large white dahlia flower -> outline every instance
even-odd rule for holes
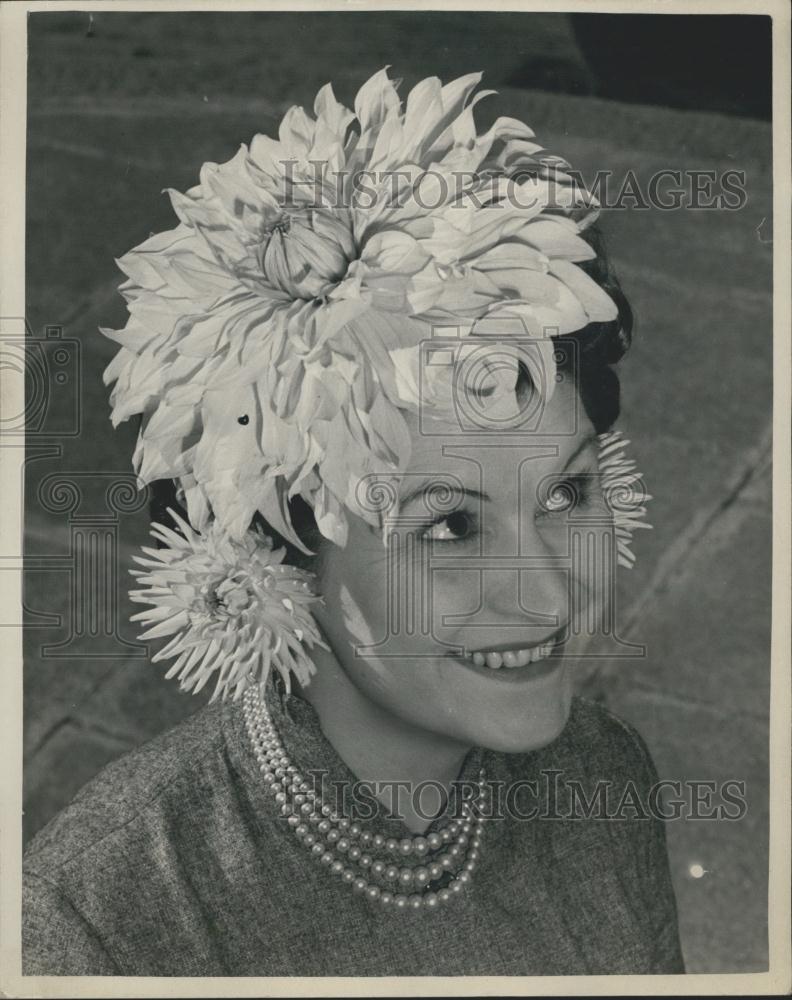
[[[122,331],[102,330],[122,346],[104,374],[112,388],[113,424],[141,413],[142,425],[134,461],[141,482],[178,478],[193,526],[203,531],[213,517],[233,538],[243,538],[257,510],[286,537],[300,545],[288,521],[287,499],[299,493],[312,505],[321,532],[341,545],[346,542],[346,508],[373,520],[358,502],[358,484],[367,474],[397,472],[409,461],[410,441],[403,413],[420,405],[449,406],[448,383],[438,374],[422,379],[420,345],[443,327],[461,338],[502,334],[505,320],[523,337],[535,338],[538,354],[549,371],[553,364],[550,337],[616,318],[614,302],[577,265],[595,254],[578,233],[597,215],[597,204],[569,180],[563,161],[543,156],[526,124],[502,117],[479,136],[473,116],[478,72],[443,85],[434,77],[416,84],[403,105],[384,69],[363,84],[350,111],[336,100],[329,84],[316,97],[313,116],[295,106],[284,116],[277,140],[258,134],[226,164],[204,163],[198,184],[184,194],[169,191],[179,225],[152,237],[119,259],[130,317]],[[493,404],[515,389],[517,360],[508,379],[493,371]]]

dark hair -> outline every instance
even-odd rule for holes
[[[596,253],[596,257],[579,265],[617,304],[618,317],[609,323],[591,323],[577,333],[558,338],[559,342],[566,344],[572,349],[560,352],[565,359],[558,364],[561,369],[566,368],[575,377],[583,406],[597,433],[607,431],[618,418],[620,406],[620,389],[618,377],[612,367],[622,358],[631,343],[633,328],[633,313],[609,262],[600,230],[595,226],[591,226],[581,234]],[[253,524],[272,537],[276,545],[286,549],[285,561],[302,568],[320,572],[322,544],[326,541],[317,528],[312,509],[299,494],[289,502],[291,521],[298,536],[315,555],[307,555],[288,542],[257,513],[254,517]],[[174,480],[161,480],[152,484],[150,510],[152,520],[169,523],[166,507],[171,507],[186,516],[176,496]]]
[[[574,350],[566,352],[571,364],[575,357],[578,361],[577,382],[583,406],[597,433],[602,433],[610,429],[617,419],[620,411],[620,387],[618,377],[612,366],[621,360],[631,344],[634,326],[634,315],[608,257],[603,237],[599,227],[594,225],[583,231],[582,236],[595,252],[597,256],[579,265],[610,297],[617,306],[617,317],[612,321],[590,323],[579,332],[560,339],[574,344]]]

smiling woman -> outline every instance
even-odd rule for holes
[[[226,165],[204,164],[199,186],[171,197],[180,222],[121,258],[130,317],[123,331],[104,331],[122,346],[109,368],[115,422],[142,415],[135,470],[160,493],[154,547],[139,558],[133,599],[143,604],[144,638],[168,640],[157,653],[188,692],[213,684],[216,698],[190,721],[107,768],[30,845],[25,864],[25,966],[29,975],[503,975],[683,972],[662,825],[647,809],[597,811],[601,786],[649,804],[657,775],[640,736],[601,707],[572,695],[574,670],[607,620],[614,566],[632,564],[631,535],[642,522],[646,495],[617,431],[618,382],[612,368],[630,344],[631,317],[594,232],[597,204],[521,122],[502,117],[482,136],[472,119],[478,73],[449,83],[424,79],[402,104],[384,70],[363,85],[351,112],[323,87],[311,115],[296,107],[286,115],[277,141],[259,134]]]

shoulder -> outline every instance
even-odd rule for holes
[[[635,776],[655,780],[656,772],[649,750],[643,738],[634,726],[617,715],[600,702],[578,696],[573,699],[569,720],[559,740],[561,747],[567,752],[585,758],[589,770],[605,769],[629,772]]]
[[[28,974],[106,974],[121,969],[164,968],[168,949],[187,948],[195,961],[212,949],[211,915],[221,896],[245,887],[241,870],[250,862],[262,825],[252,825],[237,743],[238,715],[232,706],[213,705],[198,711],[192,718],[108,766],[32,841],[25,854],[23,866],[23,961]]]
[[[169,812],[188,812],[205,799],[208,788],[217,778],[222,766],[224,736],[220,705],[202,708],[189,719],[108,765],[78,793],[71,803],[40,831],[26,850],[24,864],[25,874],[38,875],[57,882],[59,874],[106,850],[112,850],[119,840],[133,836],[143,826],[160,823]]]

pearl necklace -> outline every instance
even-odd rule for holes
[[[484,821],[481,811],[486,785],[484,768],[479,771],[478,790],[472,804],[466,801],[461,806],[462,818],[452,820],[438,832],[401,839],[391,838],[363,829],[362,825],[336,813],[290,761],[258,687],[247,688],[243,696],[243,711],[247,730],[262,777],[290,828],[310,854],[353,891],[389,908],[402,909],[433,909],[450,901],[470,883],[479,858]],[[419,864],[412,866],[394,864],[394,857],[403,861],[412,856],[419,858]]]

